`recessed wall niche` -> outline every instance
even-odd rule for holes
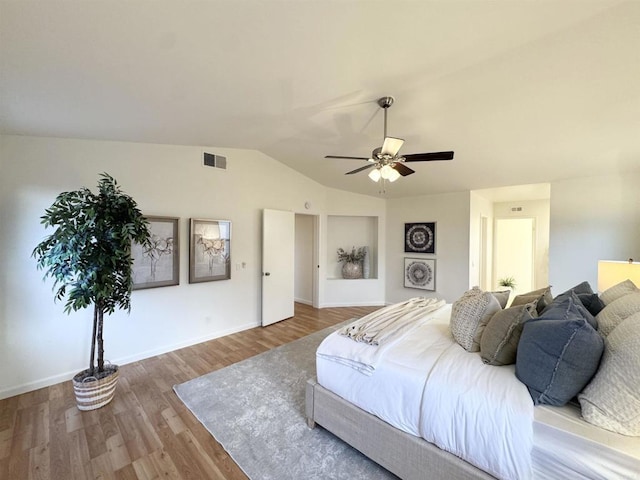
[[[327,219],[327,279],[342,279],[342,263],[338,262],[337,257],[337,252],[338,248],[342,248],[348,251],[353,247],[357,248],[365,246],[369,247],[369,252],[370,272],[369,279],[377,279],[378,273],[378,216],[351,216],[329,215]]]

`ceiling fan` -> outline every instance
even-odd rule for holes
[[[368,175],[373,181],[378,182],[380,179],[392,182],[396,180],[401,176],[407,176],[416,172],[404,164],[408,162],[434,161],[447,160],[452,160],[455,152],[451,151],[399,155],[399,151],[405,141],[403,139],[387,136],[387,110],[394,103],[394,99],[391,95],[378,99],[377,103],[384,111],[384,141],[382,147],[375,148],[372,152],[371,157],[361,157],[328,155],[324,158],[366,160],[369,164],[346,173],[348,175],[374,168]]]

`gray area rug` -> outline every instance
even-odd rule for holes
[[[315,351],[322,340],[337,327],[331,327],[290,343],[173,387],[178,396],[224,448],[251,480],[313,479],[345,479],[354,480],[393,479],[397,478],[321,427],[311,429],[306,425],[305,410],[305,386],[307,379],[315,377]]]

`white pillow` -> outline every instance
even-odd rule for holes
[[[622,321],[640,311],[640,291],[635,292],[620,297],[606,305],[598,314],[595,318],[598,326],[598,332],[605,337],[609,335]]]
[[[480,343],[482,334],[486,325],[494,314],[502,309],[497,299],[489,292],[484,292],[477,287],[473,287],[472,289],[466,292],[457,300],[453,303],[450,321],[450,328],[453,336],[457,343],[461,345],[464,349],[470,352],[475,352],[480,351]]]
[[[608,336],[605,340],[605,350],[598,371],[592,380],[578,396],[584,419],[588,422],[608,430],[630,436],[640,436],[640,370],[640,313],[636,313],[619,324]]]
[[[631,280],[628,279],[609,288],[600,294],[600,298],[606,306],[607,305],[619,298],[628,294],[640,291]]]

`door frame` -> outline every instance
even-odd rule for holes
[[[295,212],[295,216],[303,216],[311,218],[311,236],[312,240],[311,251],[311,305],[315,308],[319,308],[319,294],[320,268],[320,256],[319,252],[320,238],[319,234],[320,226],[320,215],[304,212]],[[294,242],[297,241],[294,237]]]

